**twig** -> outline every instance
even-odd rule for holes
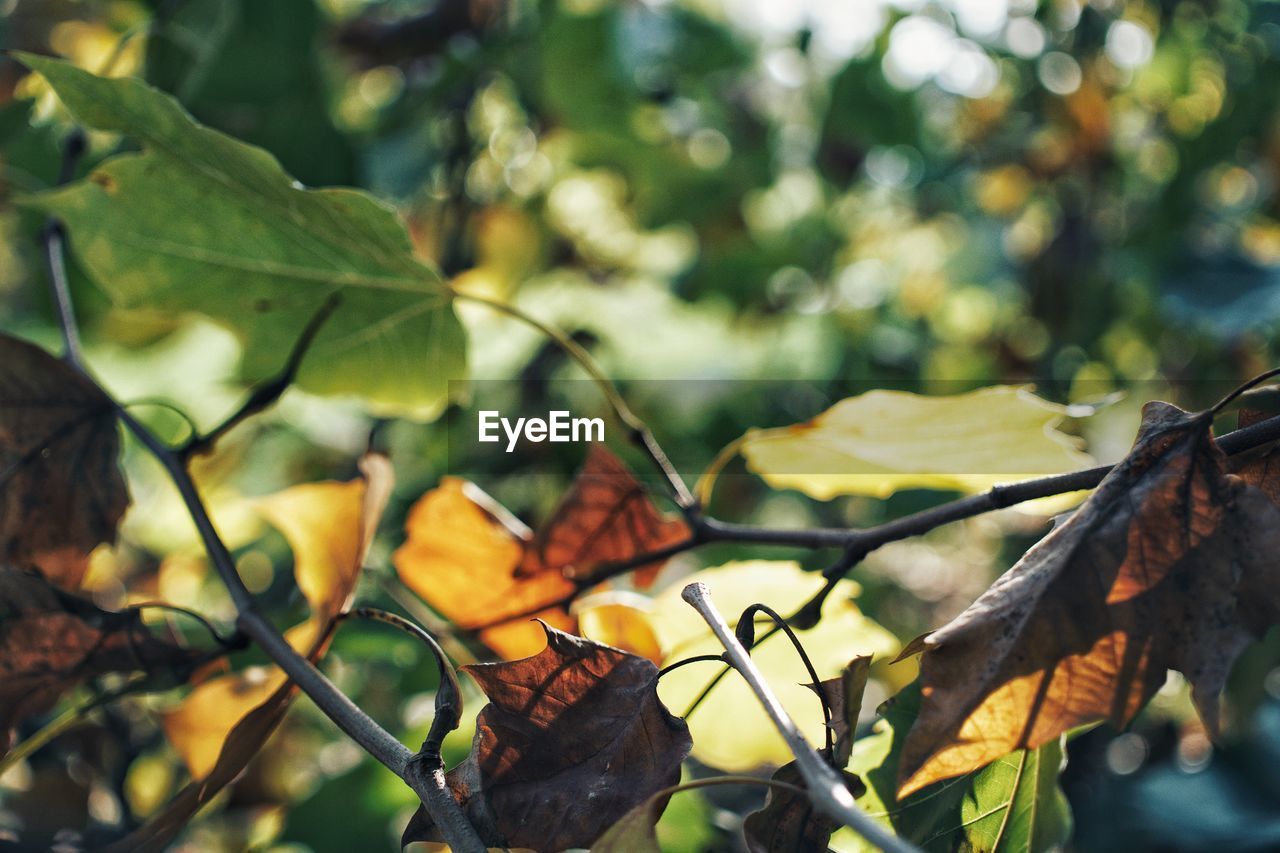
[[[889,832],[856,806],[852,795],[841,778],[806,741],[794,722],[786,712],[737,638],[715,607],[705,583],[693,583],[684,588],[682,596],[705,620],[725,650],[728,661],[744,678],[795,756],[797,767],[806,784],[806,793],[817,809],[829,817],[851,827],[872,844],[888,853],[919,853],[914,846]]]
[[[237,628],[257,643],[339,728],[413,789],[453,850],[481,853],[486,849],[445,783],[443,771],[434,772],[330,682],[327,677],[289,645],[274,626],[256,608],[254,599],[237,573],[233,559],[210,518],[182,457],[113,400],[121,422],[165,468],[194,522],[211,561],[237,609]],[[96,383],[84,364],[62,258],[65,245],[61,224],[54,221],[42,233],[49,264],[50,281],[59,314],[68,360],[92,382]]]
[[[448,733],[458,728],[464,708],[462,693],[454,666],[434,637],[419,625],[392,612],[372,607],[360,607],[352,610],[344,616],[367,619],[389,625],[412,636],[428,647],[435,659],[439,676],[439,685],[436,691],[434,706],[435,713],[427,735],[420,750],[426,757],[440,758],[441,745]]]
[[[321,328],[342,301],[336,292],[328,298],[312,317],[295,343],[284,366],[278,374],[256,386],[241,406],[217,426],[204,435],[194,434],[178,452],[181,457],[185,458],[209,452],[220,438],[244,420],[258,413],[275,403],[293,383],[305,357]]]
[[[658,678],[660,679],[669,673],[690,664],[706,662],[714,662],[725,663],[723,655],[711,654],[701,654],[679,660],[668,665],[661,669],[658,674]]]

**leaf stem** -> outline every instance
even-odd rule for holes
[[[657,677],[660,679],[669,673],[690,664],[705,662],[716,662],[725,663],[723,655],[709,654],[701,654],[679,660],[668,665],[660,670]]]
[[[243,421],[274,404],[294,382],[305,357],[321,328],[340,304],[341,296],[335,292],[321,306],[311,318],[292,348],[285,364],[279,373],[255,387],[241,406],[205,435],[194,434],[178,452],[179,456],[185,458],[210,452],[221,437]]]
[[[389,611],[370,607],[360,607],[352,610],[344,616],[368,619],[389,625],[414,637],[428,647],[436,661],[439,679],[434,702],[435,713],[427,735],[420,750],[420,754],[427,758],[440,759],[442,744],[448,733],[458,728],[464,708],[462,692],[454,666],[436,639],[426,630],[412,621]]]
[[[809,744],[785,710],[742,645],[716,608],[704,583],[694,583],[685,587],[682,596],[705,620],[725,650],[728,661],[744,678],[796,758],[796,765],[808,788],[806,794],[818,810],[829,817],[851,827],[869,842],[887,853],[917,853],[915,846],[889,832],[856,806],[852,795],[837,772],[832,769]]]

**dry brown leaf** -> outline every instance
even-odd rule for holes
[[[1273,443],[1231,459],[1231,470],[1247,482],[1263,491],[1274,502],[1280,505],[1280,444]],[[1244,428],[1277,415],[1273,412],[1243,409],[1239,413],[1238,428]]]
[[[428,492],[412,507],[406,522],[407,540],[392,556],[400,580],[434,608],[467,631],[482,625],[494,625],[480,632],[480,639],[504,657],[519,658],[536,652],[544,643],[543,631],[530,617],[535,616],[559,627],[574,631],[576,623],[561,604],[576,591],[576,583],[557,572],[518,576],[517,569],[525,552],[525,540],[507,525],[486,504],[492,505],[492,499],[466,480],[446,476],[438,487]]]
[[[136,610],[113,612],[100,609],[89,601],[56,588],[40,575],[0,566],[0,756],[8,749],[12,729],[23,719],[49,710],[63,694],[87,679],[109,673],[140,674],[154,677],[172,672],[176,684],[187,678],[199,654],[153,635],[143,624]]]
[[[1164,683],[1167,668],[1177,669],[1188,678],[1198,710],[1210,729],[1216,729],[1219,694],[1238,652],[1280,617],[1280,510],[1258,490],[1226,471],[1226,458],[1212,441],[1210,413],[1189,414],[1166,403],[1149,403],[1134,448],[1072,517],[1052,531],[958,618],[922,641],[923,708],[905,743],[899,770],[900,798],[932,782],[977,769],[1012,750],[1039,747],[1075,726],[1102,719],[1122,728]]]
[[[589,846],[632,809],[658,791],[679,782],[680,765],[692,746],[686,725],[663,707],[656,694],[658,669],[648,660],[547,627],[545,650],[522,661],[465,666],[491,700],[479,714],[471,756],[447,775],[453,792],[488,846],[552,851]],[[419,808],[405,833],[404,841],[439,840],[428,816]]]
[[[111,401],[76,369],[28,343],[0,333],[0,561],[16,566],[34,566],[63,589],[77,589],[87,568],[89,553],[100,543],[114,541],[119,520],[130,502],[126,485],[118,466],[119,440],[115,409]]]
[[[346,607],[358,581],[360,569],[391,490],[393,474],[387,457],[369,453],[360,462],[362,477],[350,481],[303,484],[257,501],[258,510],[280,529],[294,552],[296,581],[313,608],[311,617],[284,634],[290,645],[315,663],[324,655],[339,615]],[[198,809],[238,776],[282,721],[297,689],[277,667],[262,667],[217,677],[200,684],[162,721],[167,736],[195,779],[146,824],[116,844],[110,850],[163,850]]]
[[[603,565],[623,562],[677,543],[688,538],[691,532],[683,519],[661,513],[653,503],[644,487],[622,461],[602,445],[593,445],[585,463],[550,520],[543,527],[526,553],[519,570],[521,576],[554,571],[576,580],[590,580],[597,569]],[[650,587],[666,561],[657,561],[636,568],[634,578],[636,585],[642,588]]]
[[[827,850],[831,834],[841,825],[815,810],[810,799],[785,790],[771,789],[763,807],[745,818],[744,833],[748,848],[754,853],[819,853]],[[858,657],[838,676],[810,686],[825,701],[831,712],[830,726],[833,734],[833,748],[828,762],[841,772],[851,757],[853,736],[870,670],[871,657]],[[773,781],[789,784],[803,789],[807,786],[795,762],[789,762],[773,775]],[[863,783],[854,774],[844,773],[845,783],[855,798],[866,792]],[[829,754],[823,748],[824,759]]]

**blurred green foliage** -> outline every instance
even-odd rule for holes
[[[404,0],[6,0],[0,30],[4,46],[63,55],[92,70],[136,74],[175,94],[201,122],[271,150],[302,183],[361,185],[400,207],[420,253],[466,289],[506,297],[589,345],[691,477],[744,429],[803,421],[846,394],[888,385],[951,392],[1007,381],[1033,381],[1048,398],[1074,403],[1120,389],[1130,396],[1079,426],[1098,459],[1116,459],[1132,437],[1138,403],[1160,395],[1203,406],[1233,380],[1276,364],[1280,273],[1280,2],[953,0],[441,0],[429,8]],[[413,801],[396,781],[336,739],[305,702],[284,732],[190,837],[199,849],[278,844],[337,850],[394,838]],[[1065,783],[1083,848],[1107,835],[1110,810],[1090,803],[1134,801],[1132,837],[1194,850],[1245,839],[1274,844],[1274,810],[1256,821],[1242,797],[1231,828],[1160,835],[1171,817],[1231,784],[1257,790],[1230,755],[1205,767],[1207,746],[1174,682],[1127,741],[1099,729],[1073,742]],[[0,835],[28,801],[44,803],[41,831],[76,823],[92,842],[143,818],[180,782],[146,700],[111,712],[0,784]],[[237,344],[223,331],[181,317],[120,310],[74,268],[73,284],[93,363],[120,397],[171,400],[205,427],[235,404]],[[0,74],[0,327],[49,343],[55,337],[36,237],[41,221],[7,199],[54,184],[68,121],[43,85],[5,58]],[[864,610],[905,639],[958,612],[1043,529],[1038,520],[980,520],[883,549],[858,570]],[[215,509],[297,482],[350,475],[371,423],[356,407],[291,393],[276,411],[241,429],[200,472]],[[108,603],[160,594],[226,620],[231,606],[198,559],[174,560],[196,541],[157,472],[135,454],[128,459],[136,498],[153,509],[129,517],[125,545],[95,592]],[[443,473],[465,473],[527,519],[545,513],[578,460],[573,451],[542,446],[550,476],[521,476],[521,460],[451,454],[474,423],[455,412],[433,426],[389,423],[381,436],[396,458],[399,484],[386,529],[397,532],[408,504]],[[342,629],[327,668],[373,715],[409,740],[424,734],[434,679],[428,657],[376,627]],[[536,335],[481,310],[465,312],[476,378],[529,381],[494,391],[531,405],[568,400],[584,412],[601,406],[585,383],[536,383],[578,376]],[[938,501],[933,493],[819,503],[777,493],[731,467],[712,508],[725,517],[793,524],[870,524]],[[283,544],[237,529],[232,514],[224,528],[251,583],[283,625],[302,611]],[[689,793],[678,798],[660,830],[673,850],[725,845],[709,814],[741,804]],[[1280,659],[1274,643],[1250,655],[1250,684],[1234,687],[1241,708],[1262,708],[1252,738],[1275,751],[1275,711],[1259,690]],[[362,598],[391,607],[384,545],[362,585]],[[155,407],[137,410],[171,438],[186,428],[172,413]],[[93,134],[83,172],[120,147],[116,136]],[[685,395],[645,379],[704,379]],[[745,552],[720,545],[697,555],[707,565]],[[94,772],[63,758],[88,751],[100,760]],[[774,551],[817,567],[825,556]],[[449,747],[461,758],[467,733]]]

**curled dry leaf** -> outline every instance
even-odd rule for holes
[[[0,560],[14,566],[34,566],[55,583],[68,591],[78,588],[86,570],[90,552],[100,543],[114,541],[117,526],[129,502],[127,487],[118,466],[119,438],[114,405],[95,385],[74,368],[31,344],[0,334]]]
[[[451,789],[488,846],[552,851],[591,845],[632,809],[657,792],[679,782],[680,765],[692,746],[686,725],[666,710],[656,695],[658,669],[648,660],[544,626],[548,646],[539,654],[520,661],[465,666],[491,700],[479,714],[471,756],[447,775]],[[420,808],[405,831],[404,841],[440,841],[427,814]]]
[[[809,799],[787,790],[772,788],[763,807],[746,818],[744,832],[748,847],[754,853],[820,853],[827,850],[831,834],[841,825],[816,810]],[[831,754],[821,750],[824,756],[835,769],[842,772],[852,753],[853,737],[870,669],[871,657],[865,656],[853,659],[839,676],[810,686],[825,702],[831,712],[830,726],[834,735]],[[773,780],[804,789],[807,785],[794,760],[780,768],[773,776]],[[864,784],[854,774],[844,773],[845,781],[855,799],[865,792]]]
[[[576,622],[565,608],[576,592],[592,584],[593,574],[603,565],[625,561],[672,544],[689,536],[684,521],[661,514],[631,472],[611,452],[596,446],[551,519],[536,536],[477,486],[462,479],[446,477],[414,505],[406,523],[408,539],[392,558],[402,583],[465,630],[479,630],[480,639],[507,659],[527,656],[543,646],[542,632],[532,620],[534,616],[565,630],[576,630]],[[652,581],[662,563],[638,567],[635,581],[642,586]]]
[[[1177,669],[1188,678],[1196,706],[1210,731],[1217,729],[1219,695],[1233,661],[1244,647],[1280,617],[1280,509],[1256,488],[1226,472],[1226,459],[1211,439],[1211,413],[1190,414],[1166,403],[1149,403],[1134,447],[1081,508],[1043,539],[956,620],[922,640],[923,708],[904,745],[899,773],[901,797],[934,781],[974,770],[1013,750],[1038,747],[1080,724],[1106,719],[1119,728],[1130,721],[1164,682],[1167,668]]]
[[[152,678],[172,674],[174,685],[186,679],[200,655],[154,635],[144,626],[136,609],[117,612],[103,610],[89,601],[56,588],[38,574],[0,566],[0,755],[7,751],[12,729],[23,719],[49,710],[63,694],[89,678],[111,673],[145,675]]]
[[[259,512],[282,532],[294,552],[296,581],[313,609],[310,618],[284,634],[291,646],[314,662],[322,658],[341,612],[345,609],[358,581],[360,569],[394,482],[389,460],[380,454],[368,454],[360,462],[362,477],[349,481],[298,485],[254,502]],[[166,736],[187,765],[195,781],[178,793],[151,821],[116,844],[113,850],[163,850],[197,810],[237,777],[283,719],[297,690],[282,671],[273,666],[256,668],[213,678],[197,686],[177,708],[163,717]]]
[[[683,518],[662,514],[653,503],[644,487],[625,464],[601,444],[592,446],[585,463],[550,520],[545,524],[527,550],[519,571],[521,575],[557,571],[574,580],[590,580],[596,569],[603,565],[622,562],[685,540],[691,533]],[[663,565],[663,560],[637,567],[634,580],[642,589],[650,586]]]

